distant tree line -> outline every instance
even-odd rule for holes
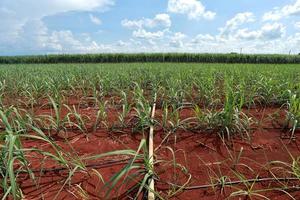
[[[26,56],[0,56],[0,64],[37,63],[117,63],[140,62],[182,62],[205,63],[276,63],[280,64],[291,63],[300,63],[300,55],[292,55],[270,54],[240,54],[236,53],[222,54],[196,53],[141,53],[131,54],[119,53],[109,54],[103,53],[105,54],[70,54],[48,55]]]

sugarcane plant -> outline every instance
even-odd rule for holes
[[[131,121],[133,121],[130,123],[133,123],[133,132],[143,131],[141,132],[143,132],[150,127],[150,126],[153,122],[150,115],[151,115],[151,103],[145,98],[143,89],[141,89],[138,83],[135,83],[135,87],[133,92],[135,103],[135,105],[133,109],[135,111],[134,116]]]
[[[295,131],[299,128],[300,128],[300,99],[296,94],[292,94],[291,90],[290,93],[290,98],[288,104],[287,102],[288,108],[286,118],[285,128],[289,128],[291,134],[290,139],[294,139],[295,135]]]
[[[244,103],[244,98],[243,91],[235,92],[233,91],[232,86],[226,85],[225,101],[222,109],[216,108],[212,110],[205,109],[201,109],[200,106],[196,105],[194,107],[194,116],[189,124],[190,128],[196,130],[205,130],[216,131],[220,137],[224,140],[225,139],[230,140],[233,136],[237,135],[241,136],[241,138],[245,139],[250,140],[250,136],[249,131],[250,131],[250,127],[253,122],[252,118],[247,116],[242,110]]]

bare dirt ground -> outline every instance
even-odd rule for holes
[[[161,130],[155,130],[154,148],[161,146],[155,153],[155,160],[160,162],[155,163],[156,181],[156,190],[164,198],[185,200],[192,199],[204,199],[211,200],[228,198],[231,193],[243,190],[247,191],[253,185],[252,190],[270,199],[289,199],[288,195],[281,191],[260,191],[269,188],[282,186],[277,180],[258,182],[252,185],[253,182],[236,184],[222,187],[216,186],[215,188],[206,186],[219,181],[221,177],[227,181],[240,181],[242,175],[246,179],[260,179],[273,177],[273,172],[271,161],[279,161],[291,164],[293,162],[292,158],[300,155],[299,137],[291,141],[283,137],[283,130],[277,127],[273,120],[267,117],[279,111],[276,107],[256,110],[252,109],[247,113],[262,122],[253,129],[251,135],[251,141],[245,141],[238,137],[225,144],[216,133],[210,131],[192,132],[179,129],[162,142],[168,133]],[[75,173],[70,180],[66,182],[69,171],[64,169],[49,159],[36,153],[32,153],[28,157],[30,168],[34,170],[35,182],[26,174],[21,174],[18,181],[24,193],[25,199],[63,199],[67,200],[76,199],[104,199],[107,188],[97,173],[101,174],[105,183],[129,161],[127,156],[117,156],[96,160],[90,163],[85,163],[88,170]],[[87,135],[75,130],[53,136],[57,145],[75,157],[79,157],[99,154],[115,150],[130,149],[137,150],[143,134],[132,134],[129,129],[121,133],[110,132],[102,127],[95,132],[90,131]],[[113,191],[109,199],[130,199],[130,194],[125,194],[135,183],[131,182],[120,187],[118,191]],[[23,140],[23,147],[28,148],[36,147],[50,152],[53,151],[50,145],[32,140]],[[80,110],[81,113],[94,118],[96,110],[88,107]],[[117,117],[116,112],[110,110],[108,117],[108,122],[116,121]],[[183,110],[180,114],[182,118],[187,118],[192,114],[192,110]],[[292,189],[287,191],[296,199],[300,199],[300,191],[293,191]],[[286,177],[290,176],[278,169],[275,176]],[[48,107],[37,111],[38,114],[51,113]],[[299,181],[281,181],[289,185],[299,185]],[[183,185],[187,187],[173,195],[169,195]],[[230,198],[233,199],[247,199],[246,195]],[[257,195],[253,195],[251,199],[263,199]],[[158,118],[161,111],[157,111]],[[41,167],[45,171],[40,171]]]

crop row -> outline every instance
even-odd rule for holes
[[[50,55],[28,56],[4,56],[0,57],[0,63],[4,64],[29,63],[118,63],[141,62],[179,62],[210,63],[255,63],[259,64],[264,63],[284,64],[291,63],[300,63],[300,55],[280,55],[276,54],[272,55],[264,54],[239,54],[235,53],[227,54],[210,54],[206,53],[202,54],[190,53],[140,53],[138,54],[96,54],[74,55]]]
[[[79,130],[85,134],[94,132],[99,128],[103,128],[109,131],[117,131],[132,130],[129,132],[138,133],[143,132],[149,128],[151,124],[155,123],[157,128],[173,133],[178,129],[193,131],[207,131],[216,132],[229,139],[234,135],[239,134],[244,139],[250,139],[249,129],[259,124],[259,119],[253,119],[252,115],[258,110],[243,108],[239,94],[231,93],[226,93],[224,105],[212,108],[201,107],[196,104],[169,104],[164,102],[159,109],[159,113],[154,122],[150,119],[151,106],[153,102],[146,99],[142,89],[137,86],[132,93],[134,101],[130,102],[125,92],[122,93],[123,95],[118,101],[113,103],[106,100],[88,99],[88,102],[83,101],[75,105],[68,105],[51,97],[40,107],[26,109],[13,106],[6,107],[6,106],[1,107],[0,112],[1,116],[0,121],[0,129],[5,130],[8,122],[12,131],[25,134],[30,132],[33,126],[48,132],[49,135],[69,130]],[[293,137],[294,131],[300,127],[300,98],[295,94],[290,94],[289,98],[282,108],[275,108],[273,112],[285,111],[285,116],[283,120],[279,115],[277,120],[281,122],[281,128],[286,130],[289,129]],[[273,116],[275,121],[276,116]]]
[[[129,100],[133,98],[131,92],[137,84],[145,92],[145,96],[150,96],[157,92],[158,105],[164,103],[181,105],[187,102],[203,106],[213,106],[224,105],[226,93],[234,93],[240,103],[245,107],[249,107],[257,105],[276,105],[280,106],[288,101],[290,94],[300,95],[300,69],[298,65],[250,65],[208,64],[204,65],[192,64],[118,64],[80,65],[62,65],[8,65],[0,67],[0,104],[9,105],[15,105],[24,104],[28,106],[40,105],[43,100],[51,95],[55,100],[71,97],[78,100],[81,98],[94,98],[99,99],[113,97],[122,98],[122,91],[129,95]]]

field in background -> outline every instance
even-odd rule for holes
[[[0,193],[3,199],[7,197],[17,199],[143,199],[149,190],[148,182],[151,177],[155,180],[155,195],[159,199],[300,199],[300,154],[299,143],[300,113],[300,64],[231,64],[169,63],[81,64],[20,64],[0,65],[0,144],[1,148],[0,163],[1,188]],[[260,62],[281,63],[292,62],[299,63],[299,56],[265,57],[261,55],[260,60],[250,55],[247,62]],[[147,143],[147,135],[152,124],[154,128],[154,169],[149,161]],[[226,61],[214,56],[216,62],[233,62],[242,55],[234,55]],[[151,108],[156,103],[155,118],[151,119]],[[118,61],[132,61],[121,56],[115,56]],[[74,57],[65,56],[65,63]],[[52,56],[40,58],[46,62]],[[0,62],[7,63],[2,56]],[[86,61],[88,54],[81,62]]]
[[[29,63],[34,64],[42,63],[46,64],[61,63],[112,63],[153,62],[160,63],[164,62],[183,63],[253,63],[260,64],[264,63],[275,64],[300,64],[300,55],[269,54],[239,54],[234,52],[229,54],[199,53],[140,53],[132,54],[118,53],[88,54],[69,54],[47,55],[25,56],[0,56],[0,64],[20,64]]]

